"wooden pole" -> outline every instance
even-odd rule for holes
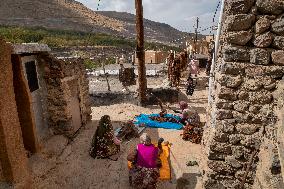
[[[194,50],[195,53],[193,54],[197,54],[197,47],[198,35],[199,21],[199,17],[197,17],[196,23],[195,34],[194,47],[195,45]]]
[[[144,42],[144,35],[143,16],[143,11],[142,0],[135,0],[136,14],[136,21],[137,41],[136,54],[138,61],[138,79],[139,87],[138,91],[139,105],[141,106],[145,106],[147,101],[147,97],[146,99],[147,93],[147,85],[146,72],[145,61]]]
[[[102,65],[104,73],[105,78],[107,83],[108,89],[108,91],[111,91],[109,82],[108,77],[108,73],[106,73],[104,59],[102,62]]]

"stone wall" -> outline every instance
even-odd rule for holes
[[[55,134],[64,134],[70,138],[80,127],[75,126],[73,122],[72,115],[73,117],[70,107],[70,102],[71,98],[72,90],[77,90],[77,97],[79,101],[80,110],[79,114],[81,121],[81,126],[85,125],[90,119],[90,113],[91,113],[89,92],[88,81],[86,76],[86,72],[83,63],[79,60],[68,62],[54,58],[51,54],[42,54],[38,57],[40,62],[45,65],[45,73],[44,77],[46,82],[47,94],[47,98],[48,120],[49,126]],[[72,84],[71,86],[68,82]]]
[[[282,170],[284,170],[284,137],[284,79],[283,79],[279,86],[279,89],[277,90],[281,91],[281,98],[280,96],[279,100],[282,104],[282,106],[278,111],[278,115],[282,117],[283,118],[279,120],[279,123],[277,132],[278,138],[278,142],[277,144],[279,152],[279,156],[281,167]],[[282,171],[282,177],[284,178],[284,171]]]
[[[279,118],[274,126],[275,130],[274,131],[275,134],[271,137],[264,137],[260,150],[259,155],[259,161],[257,169],[255,182],[253,187],[257,189],[260,188],[274,188],[272,189],[284,188],[283,180],[284,176],[283,166],[280,165],[284,163],[283,155],[284,156],[283,150],[284,150],[283,140],[284,132],[283,134],[284,124],[284,79],[278,83],[277,88],[274,92],[274,96],[277,103],[275,107],[274,111],[278,118]],[[282,176],[281,174],[282,171]]]
[[[258,178],[257,171],[262,172],[270,170],[268,178],[272,175],[278,179],[275,188],[280,188],[282,180],[277,145],[277,125],[280,118],[275,111],[279,108],[279,103],[275,94],[284,75],[284,0],[229,0],[225,2],[223,25],[221,32],[220,41],[216,63],[212,97],[213,101],[210,113],[209,127],[205,131],[204,142],[205,146],[204,150],[208,158],[206,161],[204,180],[204,187],[209,189],[216,188],[240,188],[246,172],[248,173],[245,180],[244,188],[251,188]],[[266,165],[258,161],[264,157],[267,157]],[[261,179],[262,182],[271,181]],[[264,154],[270,154],[269,158]]]

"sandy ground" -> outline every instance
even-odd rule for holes
[[[89,156],[89,150],[92,137],[95,132],[99,119],[104,115],[110,115],[112,121],[115,129],[119,126],[119,122],[130,120],[141,113],[158,113],[160,108],[153,106],[144,108],[129,104],[114,104],[116,105],[95,107],[92,108],[92,123],[88,124],[85,128],[81,129],[77,137],[72,141],[67,141],[64,137],[56,136],[47,142],[46,146],[41,154],[37,154],[30,158],[30,163],[36,186],[41,189],[104,189],[126,189],[130,188],[128,182],[128,173],[126,157],[129,151],[135,147],[138,142],[138,138],[128,142],[124,142],[121,147],[121,153],[118,161],[104,160],[100,160],[94,159]],[[181,187],[177,187],[177,180],[185,180],[186,186],[183,188],[197,189],[202,188],[201,177],[199,166],[189,167],[185,165],[189,161],[195,160],[199,163],[202,157],[201,145],[191,143],[182,140],[180,135],[183,131],[159,129],[147,129],[146,132],[150,134],[154,141],[161,137],[172,143],[170,160],[172,171],[172,180],[165,182],[159,182],[158,188],[163,189],[163,188],[172,189]],[[193,96],[188,99],[189,104],[201,114],[201,121],[205,122],[205,109],[207,105],[207,92],[204,83],[205,79],[199,81],[199,86]]]

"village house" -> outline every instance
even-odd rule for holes
[[[208,55],[209,53],[209,43],[206,37],[206,39],[197,40],[197,42],[194,41],[194,39],[191,39],[186,42],[186,48],[189,55],[198,54]]]
[[[71,137],[84,125],[90,120],[90,111],[89,89],[84,66],[80,61],[70,62],[66,62],[55,58],[49,54],[50,49],[47,45],[37,44],[27,44],[13,45],[0,39],[0,134],[0,188],[2,183],[13,184],[21,188],[30,188],[31,180],[27,163],[29,156],[41,150],[42,145],[47,139],[56,134],[64,135],[67,137]]]
[[[168,55],[168,53],[163,51],[148,50],[146,51],[145,52],[145,63],[148,64],[160,64],[165,62]],[[135,61],[136,65],[138,63],[138,59],[136,58],[135,57]]]

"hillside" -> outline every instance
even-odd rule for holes
[[[6,0],[0,4],[0,25],[31,27],[43,27],[49,29],[68,30],[75,31],[99,33],[103,33],[118,36],[123,36],[127,38],[135,38],[135,16],[127,13],[107,12],[95,12],[76,1],[72,0],[36,0],[38,1],[30,0]],[[147,20],[145,20],[145,35],[147,40],[156,41],[166,43],[174,39],[179,38],[185,34],[167,25]]]
[[[168,42],[181,38],[181,37],[186,35],[186,33],[180,31],[174,28],[167,24],[156,22],[146,19],[144,19],[144,21],[145,35],[148,40],[156,41]],[[124,22],[126,30],[133,34],[134,37],[135,35],[135,15],[128,13],[124,12],[104,11],[100,11],[99,14]]]

